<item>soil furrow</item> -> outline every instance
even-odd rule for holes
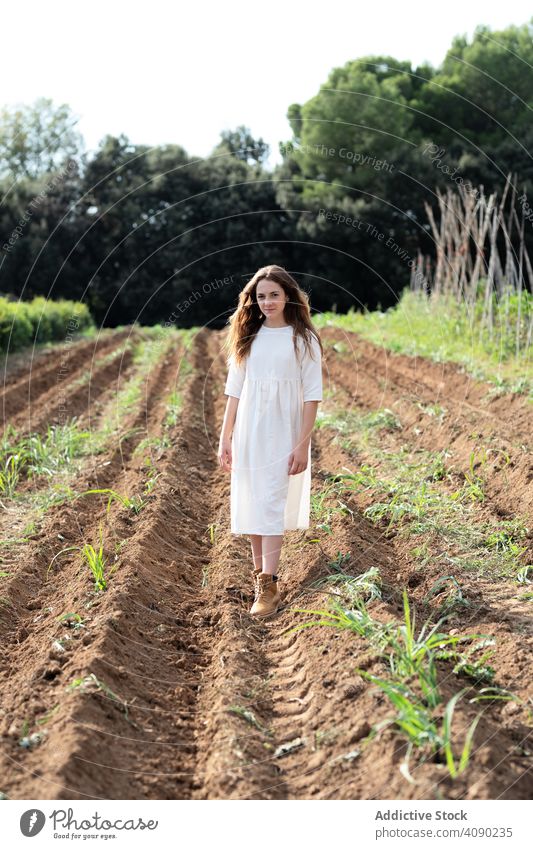
[[[3,428],[20,413],[22,419],[32,420],[31,411],[52,399],[61,389],[62,393],[68,385],[63,383],[66,376],[70,382],[86,372],[90,362],[116,348],[131,337],[132,329],[128,328],[109,335],[98,336],[96,340],[73,343],[49,353],[44,363],[39,360],[37,368],[33,368],[32,360],[26,370],[11,378],[6,377],[0,396],[2,424]]]
[[[43,595],[53,591],[53,582],[47,579],[48,564],[57,552],[57,539],[62,540],[64,546],[87,540],[87,530],[96,519],[106,513],[102,506],[102,500],[94,496],[78,499],[73,503],[67,502],[56,507],[51,507],[45,516],[41,528],[31,539],[27,550],[17,552],[16,561],[11,562],[5,557],[3,565],[12,570],[12,579],[3,586],[8,602],[7,610],[11,611],[11,618],[5,613],[0,618],[0,631],[6,640],[6,632],[13,618],[19,628],[23,623],[20,619],[20,612],[30,602],[36,609],[44,604],[45,599]],[[159,405],[170,388],[169,379],[163,375],[170,360],[166,357],[161,359],[146,381],[145,409],[134,412],[124,427],[127,436],[118,440],[116,446],[110,446],[108,453],[97,457],[93,467],[86,468],[77,482],[77,492],[92,488],[122,488],[117,476],[126,471],[136,447],[149,430],[151,420],[162,414]],[[183,353],[179,348],[173,354],[174,368],[177,369]],[[62,569],[61,560],[56,562],[56,569]]]
[[[113,582],[108,593],[96,596],[87,614],[83,603],[93,582],[88,577],[87,567],[80,569],[77,559],[71,553],[50,576],[45,570],[51,557],[58,549],[58,534],[63,546],[86,541],[97,542],[98,526],[105,518],[105,500],[92,496],[51,510],[44,523],[38,542],[33,541],[23,554],[17,573],[7,588],[11,605],[3,607],[2,623],[4,635],[2,649],[5,660],[2,666],[3,713],[2,722],[2,753],[13,785],[12,794],[16,797],[19,786],[33,798],[56,798],[58,788],[54,770],[68,747],[67,741],[73,729],[67,721],[58,739],[63,742],[53,749],[52,764],[47,761],[53,747],[47,746],[21,755],[15,744],[26,716],[32,724],[54,707],[55,698],[61,707],[73,694],[65,695],[64,685],[75,677],[83,658],[90,655],[93,641],[98,641],[102,627],[106,627],[122,564],[117,562],[117,583]],[[142,433],[121,444],[120,450],[115,450],[108,465],[88,471],[82,482],[85,486],[114,486],[131,494],[146,477],[141,458],[132,459],[132,472],[121,471],[122,464],[129,462]],[[145,422],[149,429],[159,427],[167,410],[161,402],[172,386],[172,379],[178,371],[182,350],[176,349],[171,356],[163,356],[146,383],[147,412],[140,411],[134,414],[130,424]],[[83,630],[71,632],[59,623],[56,616],[71,611],[81,612],[87,626]],[[128,516],[119,516],[111,529],[111,536],[120,541],[132,535],[136,523]],[[46,768],[35,767],[37,785],[27,790],[27,762],[46,763]],[[54,641],[66,634],[71,638],[64,653],[54,649]],[[56,733],[54,721],[63,715],[60,710],[56,719],[54,714],[45,727]],[[113,563],[113,542],[107,540],[106,555]],[[99,616],[100,605],[105,612]]]
[[[490,397],[488,393],[495,388],[492,384],[475,379],[461,370],[461,366],[450,362],[436,363],[424,357],[411,357],[393,352],[375,345],[354,332],[347,332],[332,328],[327,328],[320,332],[329,343],[342,342],[350,347],[350,351],[336,357],[347,366],[354,397],[366,394],[368,385],[372,386],[373,406],[380,406],[376,402],[383,393],[383,382],[401,390],[405,397],[453,408],[458,407],[464,418],[464,409],[485,419],[492,424],[492,429],[502,437],[517,444],[523,441],[530,443],[533,413],[526,397],[516,393]],[[328,346],[328,368],[330,354],[336,353]]]
[[[356,379],[352,362],[330,349],[327,358],[329,378],[347,393],[350,406],[369,411],[384,407],[391,409],[400,419],[402,427],[398,440],[430,451],[449,450],[453,457],[453,463],[468,472],[472,453],[474,457],[475,468],[479,473],[482,458],[487,497],[494,505],[494,512],[501,518],[517,515],[525,516],[530,520],[533,515],[533,465],[530,452],[531,433],[533,433],[533,413],[523,405],[527,402],[508,397],[507,413],[503,410],[486,421],[472,420],[465,414],[463,398],[456,399],[446,386],[438,400],[426,392],[419,396],[413,395],[413,384],[402,378],[398,383],[394,368],[389,368],[389,361],[384,362],[384,355],[362,363],[358,361]],[[439,403],[447,412],[442,418],[428,415],[415,405],[418,399],[430,404]],[[486,388],[482,385],[472,386],[476,382],[469,378],[469,386],[473,394],[480,395]],[[465,377],[446,365],[446,375],[461,381]],[[423,369],[437,366],[423,361],[417,374]]]
[[[498,706],[481,721],[476,739],[478,757],[470,773],[470,782],[476,781],[477,795],[470,796],[469,781],[452,782],[443,764],[429,762],[414,773],[418,783],[414,788],[401,777],[398,768],[406,752],[406,743],[389,729],[367,747],[361,743],[370,731],[370,724],[381,720],[392,713],[390,704],[354,671],[357,666],[382,677],[386,669],[361,637],[327,628],[308,628],[297,635],[306,670],[304,682],[300,671],[288,676],[286,669],[278,679],[279,664],[283,662],[283,642],[287,637],[273,636],[300,616],[284,611],[266,626],[273,634],[268,641],[272,648],[273,685],[279,684],[276,697],[280,715],[280,690],[287,694],[283,715],[274,718],[276,744],[304,741],[279,759],[280,775],[288,798],[438,798],[439,792],[450,798],[493,798],[500,793],[511,798],[526,798],[531,786],[524,757],[511,755],[518,737],[527,736],[529,729],[519,720],[520,708]],[[372,613],[377,619],[402,621],[400,592],[416,569],[409,557],[409,544],[397,537],[388,538],[375,526],[361,527],[359,516],[353,523],[340,522],[331,535],[338,551],[358,552],[358,563],[353,575],[377,565],[383,578],[383,601],[373,605]],[[522,680],[531,655],[532,639],[522,639],[518,647],[514,634],[506,632],[501,610],[490,611],[481,604],[469,614],[468,630],[495,633],[499,645],[495,665],[498,683],[525,697],[528,684]],[[333,472],[350,465],[351,458],[330,440],[325,431],[318,431],[315,438],[316,468]],[[440,677],[446,700],[464,684],[449,670]],[[431,611],[422,601],[422,585],[409,592],[421,620]],[[299,600],[295,606],[316,609],[323,607],[319,594],[310,594],[304,604]],[[501,768],[483,780],[488,764],[494,765],[503,751],[507,755]],[[282,578],[289,570],[302,573],[301,563],[282,560]],[[459,616],[449,626],[464,627],[464,617]],[[294,647],[287,645],[285,651],[294,665]],[[471,722],[475,712],[470,705],[466,715]],[[347,504],[357,511],[357,499],[351,499]],[[263,787],[263,793],[275,792],[275,786]],[[305,704],[290,701],[295,697]]]

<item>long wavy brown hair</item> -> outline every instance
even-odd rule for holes
[[[283,313],[287,323],[293,326],[293,340],[296,356],[298,357],[297,338],[301,337],[311,357],[311,335],[315,335],[323,355],[323,347],[318,333],[312,323],[308,295],[282,266],[268,265],[257,270],[251,279],[240,292],[238,306],[229,319],[229,331],[224,341],[224,346],[229,356],[234,355],[237,366],[247,357],[254,339],[264,320],[264,316],[257,301],[256,289],[259,282],[265,279],[272,280],[281,286],[288,297]]]

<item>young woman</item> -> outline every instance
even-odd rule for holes
[[[311,433],[315,422],[318,404],[322,399],[322,344],[311,322],[308,296],[286,270],[276,265],[269,265],[258,270],[240,293],[238,307],[229,320],[230,329],[224,345],[229,353],[225,393],[228,397],[220,438],[218,454],[221,469],[231,472],[231,533],[250,535],[255,574],[255,600],[250,612],[254,616],[268,616],[276,611],[280,600],[277,573],[284,531],[309,528],[311,468]]]

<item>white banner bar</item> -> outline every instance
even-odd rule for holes
[[[215,846],[228,842],[232,849],[270,849],[281,846],[303,846],[307,849],[321,849],[333,843],[342,843],[343,847],[362,849],[372,846],[388,849],[406,847],[410,849],[447,846],[451,849],[459,847],[506,849],[532,847],[533,801],[364,801],[309,801],[229,800],[195,801],[164,800],[36,801],[6,800],[0,806],[3,847],[42,847],[78,844],[85,845],[132,847],[179,847],[204,846],[208,840]]]

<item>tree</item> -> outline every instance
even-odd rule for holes
[[[228,130],[221,132],[221,140],[215,149],[215,152],[222,152],[226,151],[230,153],[238,159],[248,163],[262,163],[267,159],[270,150],[269,146],[262,138],[254,139],[249,129],[242,124],[234,130]]]
[[[337,184],[342,192],[349,188],[369,189],[379,193],[383,184],[383,166],[386,161],[390,162],[401,148],[407,148],[413,131],[413,117],[407,106],[414,85],[410,63],[396,61],[388,56],[370,56],[346,63],[342,68],[333,69],[318,93],[303,105],[293,104],[289,107],[288,118],[294,134],[294,148],[287,150],[295,159],[306,178],[315,182],[304,189],[304,198],[319,197],[329,190],[319,182]]]
[[[38,179],[45,174],[59,170],[69,159],[78,157],[83,143],[82,136],[73,129],[77,120],[73,118],[69,107],[65,104],[55,108],[51,99],[39,98],[31,105],[20,105],[12,108],[4,107],[0,113],[0,177]]]
[[[493,32],[486,26],[477,26],[471,43],[463,36],[455,37],[440,70],[421,90],[416,104],[421,110],[419,121],[421,130],[437,144],[449,147],[454,141],[475,154],[474,144],[485,149],[516,138],[521,143],[531,124],[531,110],[533,106],[533,26],[531,22],[518,27],[510,26],[504,30]]]

